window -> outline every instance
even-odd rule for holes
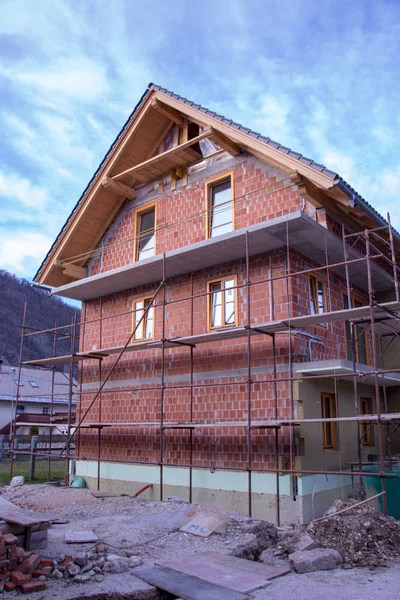
[[[17,414],[21,414],[24,413],[25,409],[25,405],[19,404],[17,404],[16,411]]]
[[[154,204],[141,209],[136,212],[135,225],[135,260],[140,260],[151,257],[155,255],[155,232],[156,208]]]
[[[133,301],[133,322],[134,340],[136,341],[149,339],[153,339],[154,335],[154,308],[152,305],[145,314],[145,310],[149,307],[152,298],[145,298]],[[144,317],[140,322],[140,320],[144,313]]]
[[[24,385],[22,381],[20,379],[19,386],[21,387],[25,386]],[[18,387],[18,379],[14,379],[15,386],[16,384]]]
[[[207,182],[206,186],[207,206],[207,237],[210,238],[218,236],[233,230],[233,196],[232,175],[228,176],[213,182]]]
[[[323,447],[326,449],[336,449],[337,427],[337,423],[333,422],[323,422],[322,427]],[[336,418],[336,410],[335,395],[331,393],[321,393],[321,408],[322,418]]]
[[[233,325],[237,324],[236,291],[235,287],[237,284],[236,276],[215,281],[209,282],[209,311],[209,329]]]
[[[355,361],[364,364],[368,364],[367,338],[366,327],[359,325],[355,325],[354,329],[355,355]],[[350,321],[345,321],[345,328],[346,354],[348,360],[353,360],[352,327]],[[366,304],[360,299],[351,295],[351,308],[361,307]],[[348,294],[343,294],[343,305],[345,309],[349,308]]]
[[[320,314],[326,312],[325,289],[325,281],[314,275],[309,275],[309,287],[310,309],[310,314]]]
[[[49,413],[49,408],[48,406],[44,406],[43,408],[42,406],[42,414],[44,415],[48,415]]]
[[[360,423],[360,432],[361,442],[363,446],[370,446],[373,444],[372,435],[372,421],[365,421]],[[360,410],[361,414],[366,415],[372,414],[372,400],[369,398],[360,398]]]
[[[37,381],[32,380],[28,380],[30,385],[32,386],[30,387],[37,388],[39,387],[37,383],[35,382]]]

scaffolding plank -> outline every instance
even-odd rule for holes
[[[156,587],[173,594],[185,600],[245,600],[248,596],[201,579],[175,570],[164,567],[155,566],[153,567],[141,567],[134,570],[133,574],[137,577]]]
[[[46,523],[51,521],[52,517],[43,513],[25,510],[2,498],[0,498],[0,519],[4,520],[4,521],[26,527],[39,523]]]

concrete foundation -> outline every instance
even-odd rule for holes
[[[298,493],[294,500],[291,491],[291,481],[289,475],[281,475],[279,479],[280,493],[279,497],[280,507],[280,519],[282,524],[295,525],[307,522],[322,515],[335,499],[348,497],[351,493],[352,489],[347,477],[318,475],[298,478]],[[200,470],[193,470],[193,479],[192,502],[222,509],[236,511],[243,514],[249,514],[248,481],[248,473],[219,471]],[[100,490],[132,495],[148,482],[153,486],[141,494],[140,499],[160,501],[159,468],[155,466],[128,465],[103,462],[101,466]],[[252,516],[273,522],[277,521],[276,502],[276,478],[274,474],[252,473]],[[163,469],[163,500],[175,495],[189,501],[189,469],[168,467]],[[97,463],[93,461],[77,461],[75,473],[85,478],[88,489],[97,489]]]

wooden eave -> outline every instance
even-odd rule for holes
[[[309,182],[314,192],[323,193],[323,198],[330,198],[333,206],[340,204],[347,210],[344,192],[337,189],[332,178],[291,156],[197,109],[154,89],[136,112],[132,120],[120,137],[114,148],[103,162],[88,191],[81,201],[47,258],[37,279],[39,283],[56,287],[69,283],[71,279],[70,272],[60,267],[64,261],[92,250],[96,247],[126,200],[134,196],[133,187],[140,183],[147,183],[168,174],[172,168],[192,163],[203,158],[192,147],[197,140],[182,143],[164,156],[153,157],[158,146],[172,124],[186,118],[208,130],[200,138],[209,137],[233,155],[245,150],[288,174],[298,173],[304,182]],[[86,259],[74,262],[79,267],[85,267]],[[123,186],[132,190],[124,194]],[[110,180],[122,186],[110,185]]]

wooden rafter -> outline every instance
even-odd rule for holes
[[[151,103],[152,108],[161,114],[165,116],[175,123],[179,125],[183,125],[183,118],[179,112],[165,104],[156,98],[155,97]]]
[[[112,189],[112,190],[120,195],[131,199],[135,199],[136,195],[135,191],[131,188],[127,186],[122,183],[118,182],[111,178],[105,175],[101,182],[103,187]]]
[[[173,159],[175,155],[179,154],[180,152],[189,148],[202,140],[211,136],[212,132],[212,128],[207,128],[203,133],[167,151],[130,168],[114,176],[112,179],[116,181],[127,175],[134,176],[138,179],[140,179],[140,171],[146,168],[154,167],[158,164],[169,158]]]
[[[241,153],[241,149],[238,145],[225,135],[213,129],[212,134],[209,139],[214,142],[223,149],[233,156],[237,156]]]
[[[87,273],[86,269],[77,265],[72,264],[68,264],[63,266],[63,274],[74,279],[81,279],[86,277]]]

